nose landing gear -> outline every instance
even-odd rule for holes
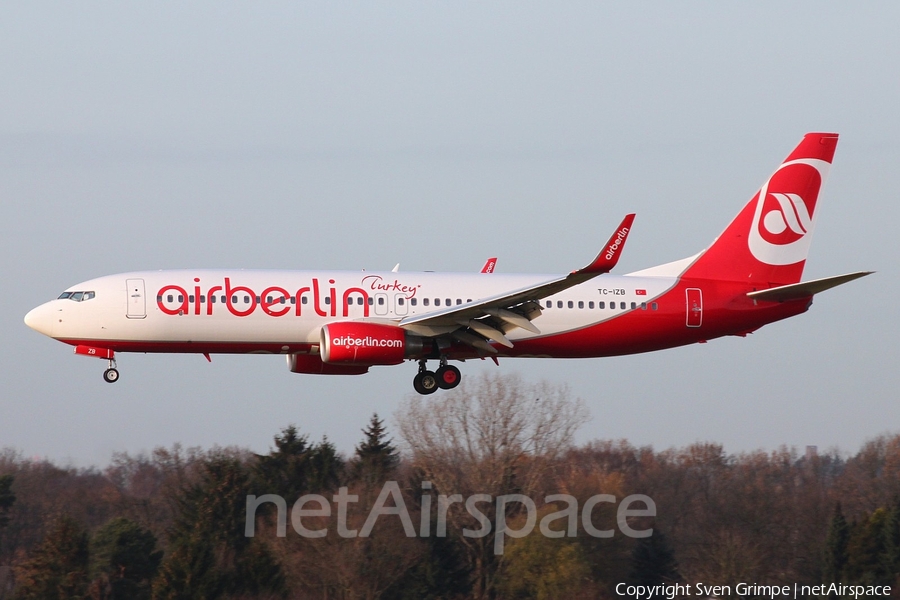
[[[436,372],[428,371],[425,359],[419,361],[419,370],[413,381],[413,387],[419,394],[428,395],[437,391],[437,389],[451,389],[456,387],[461,382],[461,372],[457,367],[447,364],[446,358],[441,358],[439,367]]]
[[[108,368],[104,371],[103,375],[103,379],[108,383],[115,383],[119,378],[119,373],[116,367],[115,359],[109,359],[108,364]]]

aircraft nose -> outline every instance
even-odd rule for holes
[[[50,337],[52,324],[50,309],[46,303],[33,309],[26,314],[24,318],[25,324],[32,329]]]

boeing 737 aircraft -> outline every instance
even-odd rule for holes
[[[817,201],[836,148],[838,134],[809,133],[711,246],[693,257],[621,276],[606,275],[616,266],[635,217],[628,214],[594,260],[585,267],[560,276],[493,273],[494,258],[479,273],[201,270],[149,271],[110,275],[80,283],[26,314],[25,323],[34,330],[74,347],[74,353],[109,361],[103,378],[111,384],[120,378],[115,363],[116,352],[198,353],[268,353],[285,355],[291,373],[361,375],[373,366],[415,361],[420,365],[413,386],[421,395],[457,386],[462,375],[449,361],[505,357],[582,358],[641,353],[705,341],[727,335],[745,336],[766,324],[803,313],[811,306],[813,295],[871,273],[858,272],[800,283],[814,227]],[[428,360],[438,362],[436,371],[428,370]]]

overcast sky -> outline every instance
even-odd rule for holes
[[[282,357],[173,355],[120,355],[118,384],[103,383],[103,365],[25,327],[23,315],[71,285],[97,276],[133,270],[196,267],[378,269],[473,271],[494,255],[500,272],[564,273],[589,261],[626,212],[638,217],[617,272],[623,273],[692,255],[710,243],[808,130],[841,133],[832,173],[818,204],[818,224],[804,277],[814,278],[873,268],[878,274],[817,296],[811,312],[740,338],[631,357],[567,361],[516,359],[501,361],[501,370],[568,384],[590,407],[592,418],[579,432],[579,440],[622,438],[659,449],[702,441],[722,442],[728,452],[810,445],[853,451],[876,434],[900,431],[897,277],[900,170],[900,3],[636,3],[410,2],[406,3],[31,2],[0,4],[0,375],[0,446],[81,466],[107,464],[114,451],[142,452],[160,445],[238,445],[265,452],[280,429],[293,422],[315,440],[325,434],[348,453],[374,410],[389,418],[411,389],[416,366],[377,367],[361,378],[291,375]],[[463,365],[464,375],[498,368],[488,361]]]

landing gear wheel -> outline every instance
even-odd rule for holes
[[[419,394],[426,395],[433,393],[438,389],[439,385],[437,377],[433,372],[425,370],[418,373],[414,378],[413,384],[414,388]]]
[[[104,380],[108,383],[115,383],[119,378],[119,373],[117,369],[113,368],[110,368],[103,372],[103,376]]]
[[[446,390],[454,388],[461,382],[461,375],[460,371],[457,367],[450,365],[443,365],[435,373],[439,387]]]

